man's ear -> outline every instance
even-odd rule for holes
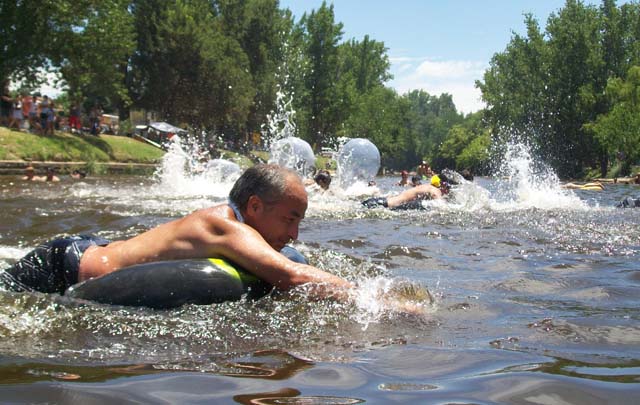
[[[253,217],[254,216],[261,213],[264,209],[264,204],[260,198],[256,195],[251,195],[253,196],[250,196],[247,202],[247,206],[246,210],[247,216]]]

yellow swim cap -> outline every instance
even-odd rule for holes
[[[431,185],[435,187],[440,187],[440,179],[438,175],[433,175],[431,179]]]

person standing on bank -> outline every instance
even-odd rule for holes
[[[2,92],[0,95],[0,125],[4,126],[8,126],[11,120],[12,116],[13,100],[10,93],[9,88],[9,81],[7,80],[2,83]]]
[[[292,261],[279,252],[291,241],[297,239],[299,225],[307,210],[307,195],[302,181],[296,172],[276,165],[258,165],[246,170],[236,182],[231,190],[228,203],[198,210],[184,217],[161,225],[128,240],[112,242],[92,236],[78,236],[54,240],[38,247],[0,274],[1,281],[19,291],[64,292],[69,286],[88,279],[105,275],[133,265],[160,261],[217,257],[223,257],[233,261],[257,277],[281,290],[287,290],[300,285],[309,284],[311,293],[320,297],[346,298],[352,286],[350,282],[312,266]]]

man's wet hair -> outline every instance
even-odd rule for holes
[[[288,177],[293,176],[299,178],[295,171],[277,165],[267,164],[258,164],[246,170],[235,183],[229,194],[230,201],[237,205],[242,210],[246,209],[249,198],[253,195],[257,196],[266,204],[274,204],[281,200],[285,195]]]

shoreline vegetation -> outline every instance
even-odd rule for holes
[[[25,167],[32,166],[39,173],[43,173],[49,168],[55,168],[60,174],[67,174],[77,169],[94,175],[113,174],[152,174],[157,168],[166,152],[146,143],[126,136],[110,135],[78,135],[59,131],[55,131],[53,136],[46,136],[7,129],[0,126],[0,175],[12,175],[23,174]],[[251,151],[246,155],[222,149],[221,157],[238,163],[242,167],[248,167],[260,162],[267,162],[269,152],[259,151]],[[318,155],[315,166],[324,169],[329,164],[333,172],[336,163],[331,159]],[[579,179],[565,179],[569,181],[598,181],[604,183],[615,183],[614,178],[600,178],[591,177]],[[616,181],[621,184],[633,184],[633,177],[619,177]]]
[[[0,127],[0,175],[9,175],[22,174],[27,166],[33,166],[37,173],[43,172],[52,167],[62,174],[67,174],[77,169],[93,175],[110,174],[152,174],[157,168],[166,152],[144,142],[131,137],[115,135],[80,135],[59,131],[55,131],[53,136],[44,136]],[[245,155],[232,151],[221,149],[219,157],[232,161],[245,168],[268,160],[268,151],[251,151]],[[335,162],[328,158],[317,156],[316,165],[323,168],[328,164],[335,170]]]

